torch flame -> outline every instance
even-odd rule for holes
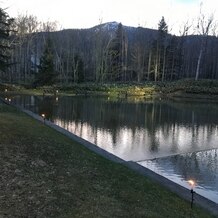
[[[193,188],[195,184],[196,183],[192,180],[188,180],[188,182]]]

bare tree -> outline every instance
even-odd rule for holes
[[[197,64],[195,76],[195,80],[198,80],[200,72],[200,67],[202,59],[203,52],[205,51],[207,44],[207,40],[208,36],[213,28],[214,22],[214,16],[212,13],[210,16],[206,16],[202,11],[202,4],[201,6],[200,13],[197,24],[197,31],[198,33],[201,37],[200,51],[199,52]]]
[[[39,21],[37,17],[33,15],[26,14],[19,14],[15,19],[15,27],[16,33],[14,37],[16,42],[14,48],[12,57],[13,67],[11,67],[11,72],[16,72],[16,76],[15,79],[20,82],[28,83],[33,82],[35,75],[38,71],[39,60],[42,53],[43,47],[45,43],[46,33],[57,30],[58,26],[57,22],[52,22],[48,21],[43,23],[44,22]]]
[[[39,31],[42,32],[52,32],[56,31],[60,29],[59,25],[57,21],[48,21],[44,22],[40,22],[40,26]]]
[[[25,14],[26,15],[19,14],[17,18],[15,18],[16,36],[16,44],[14,52],[13,57],[16,69],[18,72],[18,79],[24,81],[29,80],[31,64],[31,61],[34,61],[36,57],[32,57],[35,52],[36,44],[34,44],[38,41],[33,39],[38,35],[33,34],[38,32],[40,22],[38,20],[36,16]]]

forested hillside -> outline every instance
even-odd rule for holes
[[[101,83],[120,82],[167,81],[171,81],[185,78],[206,79],[218,79],[218,40],[217,36],[209,34],[211,23],[201,23],[199,27],[199,34],[191,35],[188,34],[188,26],[184,26],[184,29],[179,36],[171,35],[168,30],[168,26],[163,17],[159,22],[157,30],[139,27],[137,28],[124,26],[120,23],[112,22],[99,25],[89,29],[69,29],[58,31],[54,31],[55,29],[51,24],[45,25],[39,29],[37,21],[36,23],[31,15],[27,20],[16,20],[16,32],[11,35],[12,49],[7,71],[1,71],[0,79],[5,82],[31,84],[35,86],[57,84],[62,84],[67,85],[72,83],[93,82]]]

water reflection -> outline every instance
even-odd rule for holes
[[[160,101],[154,100],[133,102],[124,100],[112,101],[108,98],[84,97],[60,97],[56,98],[52,97],[26,96],[15,96],[11,98],[13,103],[17,104],[39,114],[45,114],[47,119],[83,138],[116,155],[126,160],[136,161],[162,175],[188,188],[187,181],[191,178],[197,181],[196,191],[200,194],[204,195],[217,202],[218,196],[218,160],[217,155],[218,141],[218,119],[217,114],[218,106],[216,103],[200,102],[180,102],[165,100]],[[165,159],[160,157],[174,155]],[[160,159],[151,160],[155,158],[160,158]],[[198,152],[205,149],[206,151]]]
[[[157,101],[155,100],[135,102],[127,101],[111,101],[107,98],[85,97],[59,97],[58,99],[50,97],[19,96],[12,98],[13,102],[31,110],[39,114],[46,113],[46,118],[83,138],[84,138],[96,144],[106,150],[126,160],[130,160],[137,161],[190,152],[213,148],[217,148],[218,144],[218,135],[217,131],[218,125],[218,119],[216,112],[218,108],[218,104],[199,103],[164,101]]]
[[[180,155],[152,160],[139,162],[142,165],[163,176],[185,187],[190,188],[187,181],[191,179],[195,181],[196,183],[195,191],[199,194],[205,196],[218,204],[218,149],[213,149],[204,151],[196,152]]]

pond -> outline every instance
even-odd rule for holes
[[[138,163],[145,167],[146,167],[159,174],[189,189],[190,189],[190,185],[186,182],[189,180],[193,180],[196,184],[194,188],[197,193],[208,198],[214,202],[218,203],[218,149],[211,149],[211,150],[195,152],[156,159],[154,160],[142,161]]]
[[[15,96],[10,99],[14,103],[39,114],[45,114],[47,119],[62,127],[112,153],[119,157],[128,161],[135,161],[174,181],[186,186],[187,179],[191,177],[197,181],[200,190],[204,190],[200,193],[218,203],[218,162],[217,152],[218,144],[218,115],[217,117],[218,105],[216,102],[204,102],[194,101],[153,99],[149,100],[137,99],[111,99],[107,97],[87,97],[83,96],[71,97],[64,97],[20,96]],[[211,191],[214,196],[209,195]]]

